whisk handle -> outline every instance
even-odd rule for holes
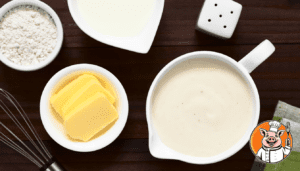
[[[68,171],[56,160],[57,159],[53,157],[48,163],[41,168],[40,167],[40,171]]]

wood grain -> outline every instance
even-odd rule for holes
[[[289,0],[242,0],[236,1],[243,5],[243,8],[240,20],[233,36],[230,40],[223,40],[211,37],[201,33],[195,30],[195,24],[204,0],[165,0],[165,5],[163,15],[160,24],[153,46],[176,46],[199,45],[225,45],[248,44],[257,44],[265,39],[269,39],[274,43],[300,43],[300,33],[298,28],[300,27],[300,4],[295,4]],[[64,34],[64,47],[107,47],[107,46],[87,36],[79,28],[74,22],[69,11],[66,0],[45,0],[45,2],[50,5],[58,14],[63,24]],[[8,1],[1,1],[0,6],[6,3]]]
[[[119,139],[104,149],[93,153],[81,153],[73,152],[69,150],[61,148],[60,146],[52,141],[45,141],[46,146],[52,151],[52,154],[56,156],[59,161],[63,163],[65,168],[71,171],[94,170],[120,171],[127,170],[139,171],[140,170],[150,171],[157,170],[161,171],[168,170],[181,170],[194,171],[202,167],[172,160],[162,160],[153,158],[149,152],[148,147],[148,139]],[[243,155],[251,152],[249,147],[247,144],[240,152],[226,160],[213,165],[207,165],[205,168],[213,171],[220,170],[228,171],[233,170],[249,170],[254,159],[254,155]],[[0,144],[1,153],[0,154],[0,158],[4,158],[0,162],[0,170],[4,169],[8,169],[11,171],[17,171],[25,168],[29,170],[36,170],[36,167],[23,157],[22,157],[17,153],[10,149],[6,149],[4,145]]]
[[[8,91],[14,95],[26,111],[41,137],[55,156],[71,171],[87,171],[100,170],[117,171],[122,170],[139,171],[143,170],[147,171],[184,170],[225,170],[231,171],[250,170],[254,158],[247,144],[242,150],[228,159],[215,164],[201,166],[188,164],[183,162],[168,160],[160,160],[151,156],[148,149],[148,131],[145,113],[145,106],[147,94],[153,80],[160,70],[170,61],[183,54],[195,51],[216,51],[229,56],[238,61],[255,47],[259,43],[267,38],[276,45],[276,52],[251,74],[258,89],[261,101],[261,112],[259,122],[272,118],[277,101],[281,100],[296,106],[300,106],[300,56],[300,4],[295,0],[237,0],[243,7],[242,15],[232,38],[228,40],[222,40],[204,34],[195,30],[195,24],[204,0],[166,0],[162,19],[152,47],[148,54],[144,55],[110,47],[91,38],[82,32],[74,22],[70,14],[66,0],[43,0],[57,12],[63,24],[64,32],[63,48],[57,58],[48,66],[38,71],[32,72],[21,72],[13,70],[0,63],[0,87]],[[78,153],[67,150],[55,143],[46,132],[40,120],[39,105],[41,94],[48,80],[58,71],[68,66],[80,63],[89,63],[101,66],[112,72],[122,83],[127,93],[130,105],[129,117],[125,128],[116,141],[106,148],[93,153]],[[22,156],[0,143],[0,170],[15,171],[19,170],[26,171],[39,170]],[[10,125],[12,130],[20,136],[20,133],[7,116],[1,113],[0,120],[6,124]],[[0,1],[0,6],[4,5],[8,0]],[[22,135],[20,139],[27,140]]]

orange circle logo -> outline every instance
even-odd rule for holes
[[[257,126],[252,133],[250,140],[250,147],[254,155],[259,159],[264,162],[269,163],[277,163],[285,159],[290,153],[292,149],[292,135],[290,131],[290,126],[289,122],[285,125],[277,121],[269,120],[271,121],[266,121]]]

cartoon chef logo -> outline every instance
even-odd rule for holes
[[[292,147],[292,136],[290,132],[290,125],[288,122],[286,126],[277,121],[266,121],[257,126],[252,133],[250,141],[250,147],[255,156],[261,160],[262,161],[268,163],[277,163],[283,160],[290,154]]]

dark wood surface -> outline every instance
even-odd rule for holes
[[[63,23],[64,33],[64,41],[62,50],[56,59],[48,66],[38,71],[32,72],[21,72],[11,69],[0,62],[0,87],[12,93],[22,105],[42,138],[51,152],[69,171],[94,171],[98,170],[119,171],[140,171],[144,170],[151,171],[156,170],[160,171],[171,170],[211,170],[246,171],[250,170],[254,159],[248,144],[236,154],[224,161],[208,165],[194,165],[172,160],[160,160],[151,156],[148,149],[148,132],[145,113],[145,106],[147,94],[150,86],[157,73],[170,61],[183,54],[195,51],[207,50],[219,52],[227,55],[238,61],[264,39],[268,39],[276,45],[276,52],[251,74],[257,86],[261,101],[260,121],[271,119],[277,102],[281,100],[296,106],[300,106],[300,4],[300,0],[236,0],[244,6],[239,23],[232,38],[228,40],[220,40],[194,30],[197,17],[204,0],[166,0],[162,19],[152,47],[147,55],[139,54],[111,47],[96,41],[82,32],[74,22],[69,12],[66,0],[42,0],[55,10]],[[127,93],[130,106],[128,121],[123,131],[116,141],[104,149],[89,153],[79,153],[70,151],[60,146],[51,139],[42,125],[39,112],[39,104],[42,91],[49,79],[57,72],[65,67],[81,63],[89,63],[101,66],[112,72],[122,83]],[[39,170],[32,163],[0,142],[0,171],[30,171]],[[0,112],[0,120],[9,124],[9,118]],[[4,5],[9,0],[0,0],[0,6]]]

